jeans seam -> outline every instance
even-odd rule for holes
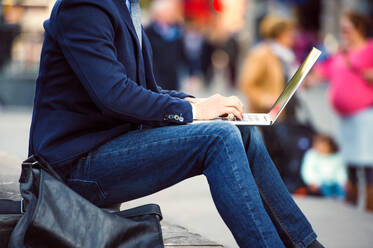
[[[252,213],[252,205],[251,205],[249,200],[247,201],[249,206],[246,207],[248,211],[249,214],[253,220],[253,221],[258,232],[262,238],[265,246],[268,247],[268,244],[266,243],[266,239],[264,238],[263,233],[259,230],[258,225]],[[248,197],[246,193],[245,195],[245,192],[242,187],[241,182],[242,181],[237,173],[237,166],[232,166],[233,174],[238,182],[239,187],[244,197],[245,198],[247,199]],[[222,142],[229,158],[229,162],[230,161],[232,165],[234,164],[234,162],[231,157],[230,154],[228,147],[228,146],[222,137],[218,136],[217,136]]]
[[[286,229],[284,226],[284,225],[281,220],[268,202],[267,198],[265,196],[259,186],[260,185],[257,185],[258,189],[263,200],[268,207],[271,212],[275,218],[278,222],[282,229],[291,241],[293,243],[294,247],[298,247],[297,243],[294,239]]]
[[[177,138],[170,138],[156,141],[142,145],[141,147],[145,147],[151,145],[153,145],[165,142],[174,141],[180,140],[180,137],[175,137]],[[199,137],[209,137],[220,138],[220,136],[216,135],[192,135],[187,137],[183,138],[186,139],[187,139]],[[139,148],[139,146],[134,147],[126,148],[125,148],[119,151],[121,152],[126,151],[135,150]],[[100,156],[108,155],[113,153],[113,151],[109,151],[104,153],[99,153]],[[92,153],[90,153],[87,157],[87,161],[89,160],[90,162],[92,156],[96,155],[94,154],[95,152]]]
[[[87,183],[91,183],[96,185],[98,189],[99,193],[101,197],[100,197],[101,199],[99,200],[104,200],[107,196],[107,195],[103,190],[100,184],[95,180],[86,180],[75,178],[71,179],[68,179],[69,182]]]
[[[273,216],[277,221],[283,231],[290,240],[294,247],[298,248],[302,247],[306,247],[303,245],[299,245],[299,244],[287,230],[284,225],[280,218],[278,216],[276,212],[269,203],[265,195],[261,189],[259,185],[257,185],[259,191],[264,203],[268,206],[269,211],[271,212]],[[311,233],[303,240],[299,242],[303,244],[303,241],[312,235],[314,235],[314,232]],[[250,134],[250,136],[250,141],[252,138]],[[257,147],[256,148],[257,150]]]
[[[77,164],[78,166],[78,170],[80,170],[80,177],[82,176],[88,179],[80,179],[79,177],[75,178],[75,177],[67,179],[70,181],[77,181],[81,182],[92,183],[96,184],[100,195],[101,201],[105,199],[106,199],[108,194],[103,190],[99,182],[95,179],[92,180],[90,174],[90,168],[91,166],[92,154],[90,153],[85,156],[84,156],[79,160]]]
[[[301,243],[302,243],[302,246],[297,245],[299,246],[297,247],[305,248],[306,246],[305,241],[312,238],[314,241],[317,237],[317,235],[313,232],[306,236]]]
[[[259,191],[264,201],[275,218],[278,222],[282,229],[291,241],[296,248],[301,248],[306,247],[305,242],[303,242],[313,236],[315,236],[317,235],[313,232],[306,236],[302,241],[296,242],[294,238],[292,236],[286,229],[284,226],[283,222],[281,220],[273,209],[268,202],[268,201],[260,187],[258,186]]]

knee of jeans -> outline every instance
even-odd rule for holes
[[[214,123],[216,124],[213,129],[214,129],[213,132],[214,133],[220,137],[225,140],[233,139],[237,139],[241,140],[241,134],[237,126],[230,123],[222,122],[224,123]]]
[[[262,142],[262,136],[257,127],[255,126],[250,126],[250,131],[251,141],[257,143]]]
[[[242,132],[242,136],[247,138],[252,142],[256,143],[261,141],[262,140],[262,136],[257,127],[255,126],[240,126],[239,128],[241,131]]]
[[[240,145],[243,149],[242,137],[239,129],[234,125],[230,123],[222,122],[215,122],[205,126],[204,133],[209,135],[211,139],[205,140],[209,143],[208,147],[214,147],[214,149],[209,149],[210,152],[206,154],[205,162],[208,162],[204,166],[204,173],[207,172],[210,167],[210,162],[216,159],[216,157],[223,156],[229,150],[225,149],[227,146],[231,148],[230,150],[236,151]],[[219,156],[216,155],[219,154]]]

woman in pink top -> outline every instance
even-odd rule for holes
[[[349,12],[345,14],[341,20],[341,36],[343,43],[341,51],[318,65],[314,76],[320,80],[324,79],[330,83],[329,94],[329,98],[332,105],[340,117],[340,141],[341,151],[344,161],[348,166],[350,186],[348,194],[353,202],[356,197],[356,184],[362,185],[359,190],[359,206],[362,207],[366,206],[373,211],[373,98],[373,41],[367,38],[371,25],[370,19],[360,14]],[[365,201],[367,192],[370,196],[367,203]],[[368,183],[368,187],[364,186]]]

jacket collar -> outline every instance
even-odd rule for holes
[[[136,31],[134,26],[128,9],[124,0],[113,0],[115,3],[128,28],[131,34],[136,42],[136,49],[137,71],[137,78],[138,82],[146,88],[146,81],[144,67],[144,60],[143,53],[144,47],[141,47],[139,41]]]
[[[136,33],[136,30],[133,24],[132,19],[130,15],[129,11],[126,5],[126,1],[124,0],[113,0],[117,6],[117,7],[124,19],[131,33],[134,37],[136,41],[138,49],[141,51],[140,43],[138,37]]]

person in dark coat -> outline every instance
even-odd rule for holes
[[[180,86],[180,74],[181,68],[184,63],[183,48],[183,31],[178,22],[180,21],[181,13],[181,3],[176,0],[158,0],[153,2],[151,7],[152,17],[152,21],[145,31],[150,41],[153,52],[153,67],[156,80],[159,86],[160,86],[164,89],[171,90],[179,90]]]

